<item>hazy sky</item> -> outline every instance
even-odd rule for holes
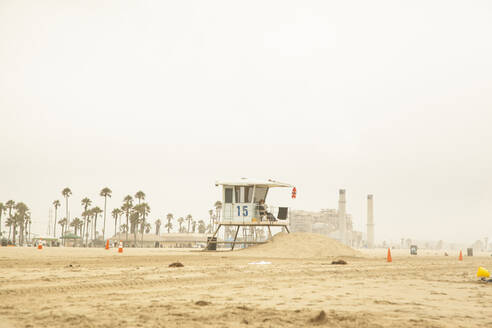
[[[347,211],[353,214],[356,228],[366,230],[366,193],[374,193],[377,242],[403,237],[470,242],[492,234],[492,5],[490,1],[156,1],[0,1],[0,201],[23,201],[32,209],[33,231],[44,232],[50,205],[67,185],[73,190],[71,217],[81,214],[80,200],[86,196],[103,205],[99,190],[106,185],[114,191],[108,209],[119,206],[125,194],[145,191],[152,211],[151,220],[171,212],[180,217],[189,213],[203,219],[220,193],[213,181],[221,178],[240,177],[273,178],[297,185],[298,199],[290,200],[290,190],[276,190],[269,202],[309,210],[337,207],[338,188],[347,188]]]

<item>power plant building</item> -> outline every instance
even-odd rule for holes
[[[346,212],[346,193],[344,189],[339,189],[339,196],[338,209],[323,209],[317,212],[298,210],[292,211],[290,218],[290,227],[293,232],[305,232],[322,234],[339,241],[349,246],[358,248],[362,247],[375,248],[375,231],[373,207],[373,195],[367,195],[367,231],[365,235],[360,231],[354,230],[352,216]]]
[[[298,210],[292,211],[290,218],[290,227],[293,232],[305,232],[321,234],[340,241],[345,244],[356,248],[364,246],[362,232],[354,230],[352,216],[346,213],[346,195],[345,190],[341,189],[339,192],[339,200],[338,209],[322,209],[321,211],[317,212]]]

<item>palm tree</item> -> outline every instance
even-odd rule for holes
[[[15,244],[16,226],[16,222],[13,218],[12,213],[12,209],[14,209],[15,205],[15,201],[11,200],[10,200],[5,203],[7,210],[8,208],[10,222],[9,231],[9,240],[10,238],[11,231],[13,225],[13,233],[12,240],[13,244]]]
[[[62,237],[64,237],[65,233],[65,228],[67,224],[68,220],[65,218],[61,219],[63,220],[59,220],[58,224],[61,225],[62,229]]]
[[[145,226],[145,233],[148,234],[149,234],[151,230],[151,226],[152,227],[150,223],[146,223]]]
[[[213,211],[211,208],[209,211],[209,221],[210,219],[209,223],[209,226],[212,227],[213,225]]]
[[[141,218],[142,218],[140,222],[141,228],[140,227],[141,233],[141,246],[143,249],[143,242],[144,228],[146,223],[145,219],[146,217],[150,212],[150,208],[148,204],[144,202],[134,206],[134,210],[138,213]]]
[[[124,224],[119,226],[121,227],[120,228],[122,232],[126,232],[127,234],[128,230],[128,225]]]
[[[138,199],[138,203],[140,204],[142,200],[145,200],[145,196],[146,196],[144,192],[143,191],[139,191],[135,194],[135,198]]]
[[[6,210],[7,209],[5,205],[1,202],[0,203],[0,238],[2,235],[2,228],[1,221],[2,215]]]
[[[83,224],[83,222],[80,218],[76,217],[75,217],[70,224],[70,226],[74,227],[74,234],[77,235],[78,235],[79,229]],[[82,232],[81,230],[80,232]]]
[[[92,201],[88,198],[86,197],[81,200],[81,204],[84,208],[82,215],[84,218],[84,223],[83,227],[82,240],[83,240],[85,236],[86,240],[85,247],[87,247],[88,232],[89,226],[89,218],[91,215],[90,211],[88,209],[90,205],[91,207]]]
[[[90,209],[82,212],[82,216],[84,217],[83,228],[82,236],[82,240],[83,242],[85,237],[85,240],[84,247],[87,247],[88,243],[88,236],[90,235],[89,230],[90,232],[90,226],[92,214],[92,212]]]
[[[25,227],[25,237],[27,241],[30,241],[31,239],[31,222],[32,224],[31,215],[29,211],[27,214],[26,212]]]
[[[184,219],[183,217],[179,217],[177,221],[178,221],[179,225],[179,231],[180,233],[183,232],[182,229],[182,224],[184,223]]]
[[[126,240],[128,240],[128,236],[129,228],[128,230],[129,224],[129,220],[130,212],[133,207],[133,200],[132,196],[128,195],[123,199],[124,203],[121,208],[124,213],[125,213],[126,217],[126,228],[127,226],[126,233]]]
[[[82,234],[82,232],[84,225],[84,220],[78,219],[78,230],[80,234],[81,236]],[[84,238],[82,236],[80,237]]]
[[[192,219],[192,215],[190,214],[189,213],[186,217],[186,221],[188,222],[187,234],[188,233],[190,232],[190,224]]]
[[[160,228],[162,223],[160,219],[158,219],[155,221],[156,231],[156,232],[157,237],[160,233]]]
[[[165,228],[167,228],[167,232],[170,233],[170,231],[173,227],[172,222],[173,218],[173,214],[172,213],[168,213],[166,217],[167,221],[167,225],[166,223]]]
[[[68,199],[72,194],[71,189],[67,187],[63,189],[62,192],[63,197],[65,197],[66,203],[66,214],[67,224],[70,223],[69,212]]]
[[[195,233],[196,227],[197,222],[194,220],[192,220],[192,233]]]
[[[167,233],[170,233],[170,231],[173,227],[173,225],[171,221],[168,221],[165,225],[166,230],[167,228]]]
[[[117,234],[117,223],[118,219],[123,211],[121,209],[117,208],[114,208],[112,212],[112,216],[114,220],[115,228],[115,237]]]
[[[199,220],[198,223],[198,232],[202,234],[205,233],[206,230],[205,223],[203,220]]]
[[[218,201],[215,202],[214,206],[216,210],[216,213],[215,218],[218,223],[220,221],[222,205],[222,202],[218,200]],[[212,224],[212,231],[215,227],[214,224],[216,223]]]
[[[139,213],[133,210],[132,211],[130,214],[130,218],[131,226],[133,227],[134,241],[134,245],[136,248],[137,238],[137,229],[139,222]]]
[[[57,238],[56,237],[56,233],[57,217],[57,211],[59,206],[60,208],[60,202],[59,200],[55,200],[54,202],[53,200],[53,205],[55,209],[55,217],[54,224],[53,237]]]
[[[104,216],[102,234],[103,232],[103,241],[105,240],[105,236],[106,218],[106,211],[107,197],[111,197],[112,193],[112,192],[109,188],[105,187],[100,192],[100,196],[104,197]]]
[[[97,227],[97,219],[99,215],[99,214],[103,212],[97,205],[96,207],[92,208],[92,214],[94,218],[93,225],[94,226],[93,231],[93,239],[95,242],[96,237]]]
[[[85,239],[85,247],[89,246],[88,245],[88,238],[91,234],[92,233],[91,229],[92,225],[92,219],[93,213],[92,209],[90,209],[84,212],[86,218],[86,222]]]
[[[26,217],[28,213],[29,209],[24,203],[20,202],[16,204],[15,208],[17,212],[18,218],[17,222],[19,226],[19,243],[21,246],[24,242],[24,230]]]
[[[14,218],[12,217],[10,217],[6,220],[5,225],[10,228],[9,229],[8,240],[10,241],[12,240],[11,236],[12,230],[12,226],[13,226],[15,222],[14,223]]]

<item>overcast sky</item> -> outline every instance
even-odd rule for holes
[[[273,178],[297,185],[298,199],[290,200],[290,190],[276,190],[269,203],[310,210],[336,208],[339,188],[347,189],[347,211],[353,215],[356,228],[366,230],[366,194],[374,193],[376,240],[397,240],[401,237],[468,242],[492,235],[492,5],[490,1],[138,1],[0,1],[0,201],[23,201],[31,208],[35,232],[44,232],[52,200],[62,199],[61,190],[67,186],[73,190],[71,216],[80,215],[80,200],[87,196],[102,208],[101,188],[108,186],[114,191],[108,209],[120,206],[123,196],[144,190],[152,210],[151,221],[171,211],[176,216],[208,217],[208,211],[219,196],[214,180],[233,177]]]

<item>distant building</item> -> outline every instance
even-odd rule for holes
[[[205,245],[207,238],[207,234],[193,233],[166,233],[161,235],[149,234],[143,234],[143,247],[154,247],[158,248],[169,247],[196,247]],[[135,238],[133,233],[128,233],[128,240],[125,240],[126,236],[126,233],[119,233],[110,238],[110,242],[116,244],[122,241],[126,247],[140,247],[142,242],[142,237],[140,233],[137,234],[136,239],[136,245],[135,242]]]
[[[292,211],[290,215],[290,228],[292,232],[305,232],[321,234],[337,240],[342,241],[339,226],[340,222],[342,222],[339,217],[337,209],[322,209],[321,211],[317,212],[298,210]],[[352,216],[349,214],[345,214],[345,221],[346,226],[344,230],[345,238],[345,244],[356,248],[363,247],[362,232],[353,230]]]

